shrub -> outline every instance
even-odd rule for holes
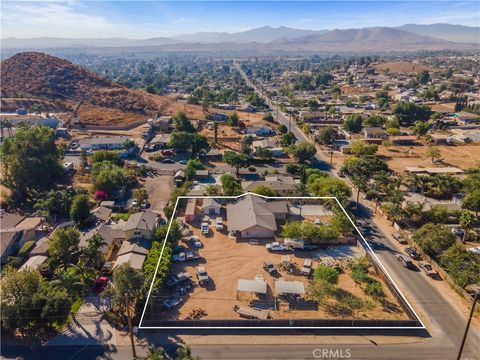
[[[334,268],[324,265],[320,265],[315,269],[314,273],[314,277],[315,281],[319,280],[323,280],[326,281],[331,284],[336,284],[338,281],[339,271]]]
[[[21,248],[18,253],[19,258],[20,257],[23,257],[27,255],[33,248],[35,245],[35,241],[27,241]]]
[[[383,297],[384,295],[383,287],[382,287],[381,283],[377,281],[372,279],[366,286],[365,289],[365,293],[373,297]]]

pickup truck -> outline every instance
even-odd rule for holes
[[[196,274],[200,284],[205,284],[209,282],[209,277],[207,272],[204,267],[197,267],[197,271]]]
[[[289,249],[289,248],[277,242],[274,242],[266,244],[266,249],[269,251],[274,251],[281,252],[288,251]]]
[[[167,287],[171,287],[181,283],[190,279],[191,279],[191,274],[187,272],[183,272],[172,276],[171,275],[168,279],[167,277],[166,283]]]
[[[431,277],[435,277],[438,275],[436,271],[434,270],[430,264],[424,261],[420,261],[422,262],[419,262],[419,267],[425,272],[427,276]]]
[[[397,256],[397,259],[402,262],[402,265],[407,268],[413,268],[413,262],[409,258],[404,255],[401,255],[401,254]]]
[[[209,232],[209,224],[207,222],[203,222],[201,225],[201,233],[205,235],[207,235]]]
[[[303,266],[301,270],[301,274],[307,276],[308,276],[311,274],[313,261],[310,259],[306,259],[304,262]]]

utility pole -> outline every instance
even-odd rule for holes
[[[460,360],[462,355],[463,350],[467,336],[471,322],[475,309],[476,303],[478,299],[480,296],[480,291],[476,291],[473,301],[472,307],[469,316],[465,330],[462,340],[461,344],[457,358],[457,360]]]
[[[276,120],[278,124],[279,122],[279,98],[277,94],[276,114]]]
[[[125,303],[127,312],[128,324],[130,337],[132,349],[133,358],[135,359],[136,357],[136,353],[134,341],[132,325],[132,321],[130,311],[130,305],[128,295],[125,295]]]

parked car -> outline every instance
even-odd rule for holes
[[[92,292],[96,293],[97,294],[101,293],[105,288],[108,283],[108,278],[105,276],[100,276],[94,283],[92,287]]]
[[[138,200],[134,199],[131,204],[132,209],[133,208],[137,208],[139,205]]]
[[[186,260],[189,261],[199,259],[201,257],[199,253],[196,251],[187,251],[186,254]]]
[[[397,256],[397,259],[402,262],[402,265],[407,268],[413,268],[413,262],[409,258],[404,255],[401,255],[401,254]]]
[[[204,267],[197,267],[197,269],[196,274],[200,284],[204,284],[208,283],[209,279],[208,273],[207,272]]]
[[[178,254],[186,251],[187,250],[185,246],[181,245],[176,246],[173,250],[173,254]]]
[[[162,150],[161,153],[163,155],[173,155],[175,154],[174,150],[168,149],[164,149],[166,150]]]
[[[419,262],[419,267],[425,272],[427,276],[431,277],[435,277],[438,275],[437,273],[430,264],[424,261],[420,261],[422,262]]]
[[[171,287],[191,279],[191,274],[187,272],[182,272],[184,273],[179,273],[168,278],[167,277],[166,283],[167,287]]]
[[[203,247],[203,243],[201,241],[198,236],[191,236],[189,240],[195,248],[199,248]]]
[[[413,247],[408,247],[410,248],[405,248],[405,251],[412,259],[417,260],[421,260],[421,256],[418,254],[417,250]]]
[[[269,274],[273,276],[274,275],[278,274],[278,270],[277,268],[272,262],[268,261],[269,262],[264,262],[263,266],[264,270],[266,270]]]
[[[269,251],[276,251],[280,252],[289,250],[288,247],[285,246],[277,242],[273,242],[266,244],[266,249]]]
[[[301,270],[301,274],[307,276],[308,276],[311,274],[313,262],[311,259],[305,259],[303,266]]]
[[[400,233],[396,232],[392,234],[393,238],[401,244],[407,244],[408,242],[404,239]]]
[[[110,275],[112,273],[112,269],[114,264],[114,262],[108,261],[110,262],[105,262],[103,266],[102,265],[101,273],[104,275]]]
[[[181,160],[180,159],[179,164],[186,165],[188,162],[188,160]]]
[[[164,160],[163,158],[163,163],[170,164],[176,163],[175,162],[174,160],[169,158],[165,158]]]
[[[173,262],[182,262],[186,261],[186,253],[184,252],[180,252],[182,253],[174,254],[172,258]]]
[[[167,299],[163,303],[163,305],[165,309],[169,310],[177,306],[181,303],[182,303],[183,299],[179,297],[175,297]]]
[[[209,224],[207,222],[203,222],[201,225],[201,233],[205,235],[207,235],[209,232]]]
[[[216,225],[216,230],[218,231],[222,231],[224,226],[223,225],[223,221],[222,216],[221,218],[220,216],[216,218],[215,227]]]
[[[149,204],[147,200],[143,200],[141,204],[141,209],[146,209],[149,205]]]
[[[464,229],[463,229],[459,227],[452,227],[451,230],[452,234],[454,234],[454,235],[462,237],[463,236],[465,232]]]

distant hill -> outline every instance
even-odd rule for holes
[[[370,51],[400,51],[423,50],[457,49],[470,48],[468,44],[460,44],[427,36],[423,36],[405,31],[386,27],[376,27],[372,28],[353,29],[341,30],[337,29],[320,35],[311,35],[301,38],[287,40],[281,43],[287,45],[297,50],[320,51],[342,52],[353,51],[351,52]]]
[[[327,32],[327,30],[321,30],[317,31],[311,30],[306,30],[291,28],[283,26],[277,27],[266,26],[236,33],[214,32],[201,32],[193,34],[186,34],[173,37],[173,38],[184,42],[215,43],[229,42],[238,43],[254,42],[261,43],[267,43],[282,39],[296,38],[316,34],[321,34]]]
[[[426,25],[408,24],[396,28],[399,29],[421,35],[433,37],[454,42],[469,43],[480,43],[480,27],[472,27],[460,25],[455,25],[443,23],[439,23],[435,24]]]

